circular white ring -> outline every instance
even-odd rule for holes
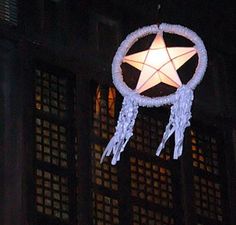
[[[162,31],[164,32],[176,34],[185,37],[191,41],[195,44],[195,48],[198,54],[198,64],[195,71],[193,76],[186,85],[191,89],[194,90],[201,81],[204,75],[207,65],[207,53],[204,45],[200,37],[196,33],[189,29],[185,27],[178,25],[173,25],[163,23],[159,25],[154,25],[146,26],[135,31],[128,35],[124,41],[120,45],[113,59],[112,66],[112,76],[114,85],[123,96],[132,95],[133,100],[136,101],[139,106],[144,106],[151,107],[155,106],[157,107],[162,105],[173,104],[175,101],[176,97],[175,93],[171,94],[167,96],[157,97],[149,97],[141,95],[130,88],[124,83],[121,67],[122,62],[123,64],[123,59],[126,55],[128,51],[134,43],[138,41],[138,39],[142,38],[150,34],[155,34]]]

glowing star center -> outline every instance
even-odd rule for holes
[[[143,92],[160,83],[164,83],[177,88],[181,86],[182,83],[176,70],[178,69],[187,61],[194,55],[196,54],[196,49],[193,47],[171,47],[167,48],[163,38],[162,33],[158,33],[155,38],[148,50],[140,52],[130,55],[124,57],[123,62],[127,63],[140,70],[141,71],[137,85],[135,89],[139,93]]]

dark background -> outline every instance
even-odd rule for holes
[[[224,188],[224,218],[223,222],[211,220],[198,221],[187,200],[174,214],[175,218],[182,219],[175,224],[196,225],[214,224],[225,225],[232,225],[236,224],[235,212],[236,206],[235,146],[236,142],[236,79],[235,63],[236,47],[235,43],[236,35],[236,9],[233,1],[205,0],[164,0],[160,1],[128,0],[121,1],[117,0],[69,0],[11,0],[7,1],[1,0],[0,5],[0,178],[0,225],[60,224],[98,224],[93,221],[91,192],[94,188],[90,180],[91,172],[90,149],[91,109],[92,95],[96,92],[91,90],[94,85],[101,84],[107,87],[111,85],[111,62],[117,48],[123,39],[131,32],[143,26],[162,22],[186,26],[197,33],[203,40],[207,49],[209,61],[206,74],[202,82],[195,91],[195,99],[193,105],[193,124],[207,131],[210,126],[210,133],[217,133],[223,160],[221,167],[223,176],[214,179],[221,183]],[[75,198],[75,186],[79,183],[79,199],[77,203],[74,199],[70,205],[70,221],[65,222],[36,213],[35,205],[35,172],[36,164],[35,155],[34,130],[35,116],[39,114],[35,108],[34,95],[35,85],[35,68],[40,68],[69,78],[73,78],[69,86],[69,97],[73,96],[72,92],[75,82],[77,87],[76,92],[78,96],[76,102],[79,106],[75,113],[75,119],[69,114],[68,120],[61,123],[68,123],[69,130],[78,129],[79,147],[79,180],[71,181],[71,199]],[[192,167],[187,159],[192,157],[186,154],[180,162],[171,164],[171,168],[182,173],[181,181],[176,178],[175,183],[179,188],[182,181],[184,189],[177,189],[182,193],[186,193],[185,200],[191,195],[191,185],[183,178]],[[131,217],[129,205],[121,210],[124,214],[120,224],[125,224]],[[170,109],[151,109],[149,114],[154,115],[164,114],[165,121]],[[129,200],[129,192],[124,188],[127,180],[121,178],[122,187],[120,192]],[[157,89],[153,89],[149,94],[153,96],[173,91],[163,87],[162,93]],[[68,171],[70,179],[77,179],[73,165]],[[125,155],[124,163],[119,167],[120,174],[128,172],[121,167],[126,164],[129,155]],[[122,98],[117,93],[117,117]],[[177,197],[176,209],[184,194]],[[54,166],[46,165],[45,169],[54,170]],[[186,69],[192,71],[190,64]],[[158,5],[162,6],[158,12]],[[148,48],[147,43],[142,44]]]

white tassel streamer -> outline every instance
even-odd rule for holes
[[[122,108],[120,112],[115,134],[109,142],[102,155],[100,162],[101,164],[103,161],[105,156],[110,156],[112,153],[113,157],[111,163],[113,165],[114,165],[120,160],[120,156],[121,152],[123,152],[126,145],[128,141],[133,134],[133,128],[138,111],[138,104],[132,99],[132,95],[130,96],[125,96],[122,104]]]
[[[163,137],[163,138],[157,150],[156,155],[159,156],[162,150],[165,146],[166,142],[173,133],[175,132],[175,143],[174,154],[173,158],[175,159],[179,158],[182,154],[184,136],[184,132],[186,128],[186,127],[190,126],[190,122],[189,121],[191,117],[191,109],[193,98],[193,90],[186,86],[186,85],[182,85],[176,92],[176,101],[171,108],[171,113],[170,117],[169,122],[166,127]]]

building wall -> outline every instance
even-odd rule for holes
[[[234,35],[231,24],[234,20],[233,8],[227,3],[222,7],[220,2],[201,1],[197,3],[193,1],[162,1],[161,14],[157,15],[157,1],[129,1],[75,1],[23,1],[19,0],[17,6],[18,17],[16,21],[15,13],[6,14],[6,8],[0,8],[0,21],[1,83],[0,99],[3,106],[0,112],[2,122],[1,131],[1,161],[0,172],[3,182],[0,189],[1,207],[1,220],[4,224],[39,224],[48,221],[52,224],[67,224],[68,220],[59,221],[67,216],[63,208],[56,217],[60,220],[54,220],[50,213],[45,217],[37,211],[37,196],[35,187],[37,180],[35,176],[44,176],[43,169],[51,173],[50,177],[67,176],[69,181],[70,199],[78,195],[77,207],[74,199],[69,205],[71,224],[96,224],[91,218],[99,220],[98,206],[103,198],[103,211],[108,206],[115,210],[112,218],[117,222],[116,208],[120,210],[119,222],[124,225],[126,220],[136,225],[143,222],[139,214],[143,211],[143,218],[147,220],[152,214],[151,209],[170,215],[169,210],[150,204],[148,200],[133,196],[125,185],[132,177],[132,167],[142,165],[140,170],[155,173],[149,169],[149,165],[157,164],[159,169],[163,167],[167,178],[170,171],[174,173],[173,183],[179,192],[173,193],[175,204],[179,202],[181,207],[174,206],[173,218],[180,224],[189,224],[193,220],[197,224],[203,224],[189,206],[194,201],[187,198],[195,193],[192,177],[202,173],[193,167],[191,151],[185,154],[179,162],[168,163],[160,159],[157,163],[154,158],[145,153],[141,153],[145,160],[132,151],[132,145],[118,168],[111,169],[108,162],[101,167],[96,167],[96,153],[100,154],[111,134],[105,137],[102,130],[100,135],[94,134],[93,119],[95,109],[101,118],[97,123],[114,131],[114,123],[119,111],[122,98],[116,93],[116,108],[113,115],[109,114],[109,97],[111,93],[111,61],[119,44],[127,34],[139,27],[162,21],[184,25],[196,31],[203,40],[207,48],[209,56],[208,68],[202,84],[196,89],[193,107],[193,123],[201,128],[210,127],[216,131],[223,154],[222,173],[219,179],[212,175],[212,179],[222,183],[224,187],[225,208],[228,219],[224,224],[235,224],[235,197],[234,193],[235,183],[235,156],[233,151],[232,132],[235,127],[235,89],[233,59],[235,52]],[[56,123],[65,124],[71,132],[68,136],[69,161],[71,166],[68,171],[54,166],[45,166],[35,155],[35,119],[39,115]],[[38,69],[42,77],[48,72],[48,76],[69,77],[70,83],[68,90],[76,99],[68,101],[69,107],[65,110],[70,116],[75,112],[75,117],[69,118],[67,122],[49,115],[35,105],[39,100],[35,99],[36,75]],[[165,108],[157,111],[146,112],[141,110],[141,117],[147,115],[157,121],[157,114],[166,114]],[[72,130],[78,140],[78,155],[73,160],[72,141]],[[99,105],[94,109],[92,104],[99,83],[102,88]],[[187,130],[186,148],[191,149],[192,131]],[[102,123],[102,109],[107,112],[105,125]],[[109,176],[117,182],[109,183],[104,176]],[[172,218],[160,217],[167,220],[166,224],[172,224]],[[77,88],[74,94],[71,89],[73,82]],[[116,187],[118,178],[119,191],[111,189]],[[205,182],[199,178],[195,178],[197,183]],[[54,206],[47,211],[56,212]],[[162,221],[155,216],[156,222]],[[175,177],[181,176],[181,182]],[[231,34],[226,36],[225,30]],[[163,121],[167,122],[167,118],[163,117]],[[106,174],[106,166],[110,169]],[[97,177],[96,172],[103,175]],[[78,174],[73,172],[76,167]],[[52,196],[51,201],[57,202]],[[230,50],[225,48],[226,43]],[[127,177],[122,176],[127,172]],[[99,178],[104,183],[100,184]],[[113,125],[109,127],[113,119]],[[142,177],[141,171],[138,177]],[[130,215],[136,215],[135,219]],[[13,6],[12,11],[16,11]],[[77,212],[72,211],[77,208]]]

